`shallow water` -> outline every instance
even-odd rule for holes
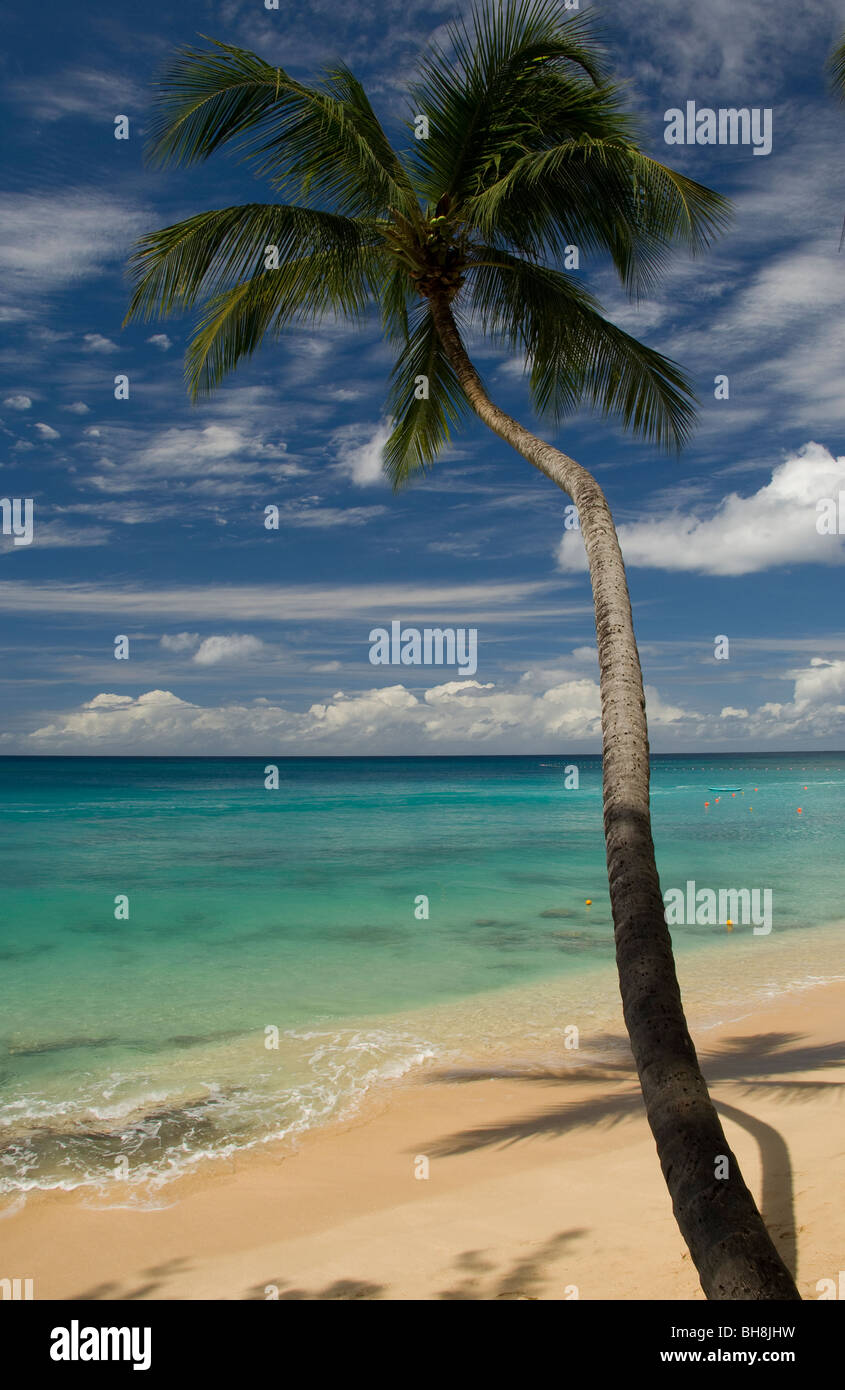
[[[589,1014],[594,996],[613,997],[613,944],[605,875],[599,758],[547,756],[525,758],[282,759],[279,790],[267,791],[262,759],[0,759],[2,905],[0,924],[0,1191],[130,1176],[159,1181],[209,1155],[298,1132],[351,1106],[375,1084],[429,1059],[481,1054],[531,1036],[537,1046],[560,1046],[560,1000]],[[842,822],[845,756],[829,753],[744,757],[662,757],[653,760],[653,820],[662,887],[771,888],[774,931],[752,942],[751,926],[679,926],[672,931],[679,959],[705,952],[716,995],[730,965],[732,994],[753,993],[787,938],[797,966],[822,956],[820,927],[841,917]],[[564,767],[577,765],[580,786],[567,789]],[[128,899],[128,919],[114,917],[120,895]],[[736,795],[708,791],[724,783],[742,788]]]

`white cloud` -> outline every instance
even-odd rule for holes
[[[808,666],[791,672],[793,687],[792,698],[784,702],[769,701],[752,711],[740,709],[730,711],[738,726],[738,731],[743,739],[761,739],[775,741],[781,746],[790,738],[811,736],[815,739],[833,736],[841,738],[845,730],[845,659],[830,660],[814,657]]]
[[[202,641],[192,659],[195,663],[205,666],[216,665],[227,662],[248,660],[261,655],[266,649],[264,643],[254,636],[249,635],[230,634],[232,635],[212,635]]]
[[[12,409],[20,411],[25,411],[31,408],[33,403],[31,398],[26,395],[21,394],[10,396],[4,399],[3,405]]]
[[[0,197],[0,280],[4,296],[4,315],[16,319],[35,317],[42,299],[55,290],[102,273],[107,265],[123,262],[134,238],[143,230],[145,216],[123,198],[104,195],[101,189],[81,189],[40,194],[8,194]]]
[[[288,470],[286,444],[269,440],[260,434],[249,434],[239,424],[211,423],[202,427],[174,427],[157,432],[139,441],[135,431],[106,430],[105,448],[120,456],[120,464],[106,456],[98,456],[95,471],[86,481],[104,493],[130,492],[146,485],[151,476],[187,482],[205,492],[236,492],[242,495],[245,484],[260,476],[283,477]]]
[[[816,506],[823,498],[838,501],[839,492],[845,489],[845,456],[836,458],[823,446],[810,441],[773,470],[771,481],[748,498],[732,492],[713,509],[653,516],[617,527],[626,565],[718,575],[740,575],[796,563],[841,564],[845,559],[841,535],[820,535],[816,524],[821,518]],[[565,531],[558,550],[559,568],[572,572],[585,569],[583,541],[578,531]],[[839,523],[845,529],[845,516]]]
[[[365,507],[328,507],[319,505],[319,500],[309,498],[281,506],[279,514],[280,522],[293,527],[323,529],[364,525],[386,513],[387,508],[381,505]]]
[[[177,634],[166,634],[161,637],[160,644],[163,649],[176,653],[181,653],[196,650],[201,640],[199,633],[182,632]]]
[[[350,694],[340,691],[300,712],[259,699],[245,704],[229,704],[214,708],[191,704],[168,692],[152,692],[133,701],[105,694],[34,732],[33,741],[56,746],[98,746],[106,740],[127,740],[126,746],[213,747],[235,750],[263,747],[270,738],[281,747],[342,749],[369,745],[378,748],[422,745],[447,748],[466,743],[527,749],[550,739],[598,740],[600,733],[600,704],[597,680],[577,677],[545,688],[510,688],[476,680],[449,680],[429,688],[420,696],[399,683]],[[683,712],[671,710],[667,720],[657,694],[649,695],[649,710],[653,725],[675,721]],[[250,640],[214,638],[206,642],[229,643],[228,656],[235,657],[234,642]],[[422,680],[434,672],[420,671]]]
[[[339,470],[360,486],[368,486],[384,481],[382,453],[392,428],[388,422],[382,422],[376,427],[357,425],[342,426],[332,434],[332,442],[337,448],[337,462]]]
[[[705,5],[690,6],[687,0],[640,0],[635,12],[620,0],[611,0],[606,18],[609,25],[621,25],[631,40],[620,49],[627,67],[642,81],[659,82],[667,107],[680,104],[704,90],[715,105],[730,97],[729,105],[760,104],[767,95],[770,99],[780,78],[802,64],[797,61],[813,62],[832,40],[832,18],[829,8],[815,0],[794,0],[789,43],[785,43],[778,12],[767,0],[744,0],[740,7],[732,0],[711,0]]]
[[[173,345],[172,341],[166,333],[155,333],[146,340],[147,343],[156,347],[164,352],[168,351]]]
[[[38,433],[40,438],[45,441],[52,441],[61,437],[59,432],[46,424],[41,422],[36,422],[33,427]]]
[[[469,626],[486,616],[491,621],[500,612],[512,617],[516,605],[522,618],[580,615],[592,612],[592,605],[561,603],[554,583],[517,581],[485,584],[434,585],[390,583],[286,586],[282,584],[155,588],[145,585],[135,589],[87,583],[23,583],[8,581],[0,584],[0,611],[23,613],[123,613],[128,617],[169,617],[178,622],[187,619],[238,622],[256,619],[303,622],[323,619],[334,621],[358,614],[365,623],[377,617],[387,621],[400,612],[404,621],[441,623],[450,616]]]
[[[182,428],[172,428],[163,432],[140,453],[139,462],[157,470],[168,469],[175,466],[183,471],[193,472],[199,467],[215,466],[219,461],[228,459],[253,445],[260,448],[255,441],[250,440],[235,426],[211,424],[200,429]]]
[[[78,401],[62,408],[67,411],[75,414],[82,415],[89,413],[89,408],[83,401]]]
[[[191,653],[191,661],[202,666],[212,666],[234,661],[246,661],[264,654],[268,649],[260,639],[247,634],[212,635],[204,639],[197,633],[188,631],[170,635],[164,634],[160,640],[160,645],[164,650],[179,654]]]
[[[108,338],[96,333],[88,333],[83,335],[84,351],[92,353],[112,353],[120,350],[117,344]]]
[[[115,115],[137,107],[145,103],[145,92],[131,79],[115,72],[102,72],[87,68],[75,68],[52,74],[49,78],[34,81],[30,78],[8,83],[7,94],[40,122],[52,122],[69,117],[83,117],[103,122],[112,122]]]
[[[34,538],[30,546],[15,546],[13,536],[0,535],[0,553],[8,556],[29,554],[42,548],[77,548],[98,547],[108,544],[112,534],[107,528],[98,526],[70,526],[61,521],[54,520],[45,522],[40,520],[38,507],[36,505],[34,521]]]
[[[841,660],[830,661],[816,657],[811,660],[809,668],[796,672],[794,695],[794,703],[796,707],[805,707],[811,704],[826,703],[839,697],[845,695],[845,661]]]
[[[510,685],[455,679],[430,687],[420,695],[400,683],[349,694],[341,690],[303,710],[296,710],[261,699],[206,707],[183,700],[172,692],[155,690],[136,697],[103,693],[70,713],[57,714],[30,735],[30,746],[80,751],[95,747],[118,750],[149,748],[206,752],[210,749],[263,754],[269,743],[281,750],[357,751],[366,747],[380,751],[457,750],[468,747],[515,752],[554,747],[596,746],[600,738],[600,699],[597,679],[576,674],[577,670],[550,683],[530,674]],[[752,711],[726,705],[719,715],[706,715],[665,703],[653,686],[645,688],[651,732],[665,730],[677,746],[689,746],[690,737],[757,739],[782,748],[785,737],[841,736],[845,728],[845,660],[816,658],[806,667],[792,673],[793,698],[785,703],[769,702]],[[239,639],[205,639],[231,643]]]

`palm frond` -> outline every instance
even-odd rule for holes
[[[424,197],[434,204],[445,193],[456,206],[477,189],[487,172],[526,148],[536,147],[537,130],[549,120],[556,84],[575,72],[598,84],[603,74],[592,39],[595,29],[587,16],[564,17],[558,0],[516,0],[473,9],[469,26],[462,22],[450,26],[445,47],[434,45],[421,62],[420,80],[411,91],[416,111],[429,118],[429,138],[416,143],[414,165],[416,180]]]
[[[359,84],[342,65],[328,72],[323,87],[307,87],[248,51],[211,39],[211,50],[184,48],[158,81],[158,93],[148,149],[149,158],[158,165],[191,164],[207,158],[228,141],[287,197],[304,201],[310,193],[329,197],[336,211],[352,215],[381,213],[396,205],[413,214],[419,207],[408,175],[386,138]]]
[[[382,279],[374,288],[374,296],[379,306],[383,329],[388,340],[404,345],[410,336],[409,319],[413,306],[418,303],[418,296],[412,288],[407,271],[399,262],[394,262],[386,266]]]
[[[675,363],[639,342],[602,316],[593,297],[565,274],[510,255],[495,247],[479,248],[464,291],[485,332],[514,351],[525,353],[532,396],[537,411],[557,421],[583,404],[597,408],[605,414],[618,416],[635,434],[665,448],[680,448],[687,440],[695,418],[694,395],[688,379]]]
[[[364,254],[342,270],[336,253],[332,248],[285,261],[279,268],[254,276],[212,297],[206,304],[186,356],[186,376],[193,399],[209,394],[242,359],[251,357],[266,337],[277,338],[290,323],[314,324],[330,313],[359,321],[372,301],[372,282],[378,272],[376,253]]]
[[[551,148],[523,155],[506,173],[467,202],[463,209],[465,224],[483,237],[504,241],[524,255],[560,258],[566,245],[576,245],[582,253],[608,251],[623,282],[632,294],[652,289],[672,247],[680,241],[693,254],[708,246],[729,220],[729,203],[717,193],[645,155],[634,143],[615,134],[600,138],[583,134]]]
[[[266,248],[275,246],[280,266],[313,253],[323,256],[326,300],[342,311],[347,276],[354,281],[364,250],[381,245],[380,225],[298,206],[278,204],[248,204],[202,213],[142,237],[130,261],[130,271],[137,284],[125,319],[163,317],[177,310],[189,309],[201,299],[216,295],[248,277],[281,273],[264,269]]]
[[[388,408],[395,424],[384,449],[385,470],[396,490],[405,484],[415,472],[423,470],[433,462],[449,440],[452,427],[471,409],[445,353],[427,304],[419,304],[412,312],[409,323],[410,331],[404,348],[392,371]],[[425,383],[427,395],[418,395],[420,380]]]

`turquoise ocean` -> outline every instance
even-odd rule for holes
[[[285,1138],[350,1112],[378,1088],[417,1069],[492,1056],[554,1057],[567,1024],[599,1029],[616,1007],[615,967],[602,834],[600,758],[553,755],[528,757],[279,759],[279,789],[265,788],[266,758],[0,758],[0,1191],[7,1201],[32,1188],[88,1186],[99,1195],[124,1178],[148,1196],[206,1159]],[[837,976],[845,809],[845,754],[654,757],[653,822],[662,887],[771,888],[772,934],[754,937],[750,925],[678,927],[672,931],[683,985],[715,1021],[763,994]]]

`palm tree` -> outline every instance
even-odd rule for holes
[[[578,509],[594,595],[602,704],[605,838],[623,1008],[648,1116],[679,1226],[709,1298],[788,1299],[799,1296],[742,1178],[706,1088],[684,1017],[654,855],[649,815],[649,754],[643,685],[623,562],[609,506],[596,480],[580,465],[508,416],[491,400],[464,346],[460,323],[474,322],[497,343],[525,354],[533,400],[540,413],[556,421],[580,403],[596,406],[659,446],[681,447],[694,421],[693,394],[680,368],[604,319],[594,298],[560,266],[568,247],[608,256],[631,295],[650,288],[674,242],[704,248],[726,220],[727,204],[716,194],[645,155],[597,56],[589,24],[563,15],[559,0],[501,0],[450,30],[450,52],[434,46],[422,59],[404,157],[392,147],[358,79],[339,63],[309,87],[250,52],[216,41],[207,49],[183,49],[160,81],[150,154],[159,164],[194,164],[231,141],[281,201],[206,211],[143,237],[132,260],[136,285],[127,318],[162,316],[204,305],[185,362],[193,398],[209,393],[232,368],[292,322],[316,322],[328,314],[359,322],[375,301],[388,339],[397,346],[388,404],[395,425],[385,448],[385,469],[397,489],[438,457],[454,425],[470,411],[569,496]],[[715,1179],[717,1155],[728,1155],[730,1178]]]

